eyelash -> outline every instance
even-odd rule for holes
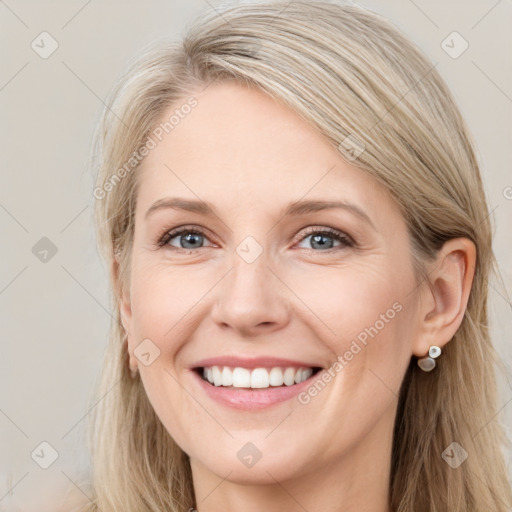
[[[324,228],[320,229],[316,228],[312,228],[303,235],[297,242],[301,242],[309,236],[316,234],[327,234],[336,240],[340,242],[346,247],[353,247],[356,245],[352,238],[337,230],[330,228]],[[202,230],[195,228],[188,228],[184,227],[169,231],[165,231],[162,236],[158,239],[157,244],[158,248],[162,248],[172,239],[184,234],[190,234],[201,235],[208,238]],[[174,247],[169,245],[170,250],[189,254],[195,251],[205,248],[205,247],[190,249]],[[344,248],[343,245],[324,250],[306,249],[306,250],[318,253],[330,253]]]

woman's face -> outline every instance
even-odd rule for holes
[[[140,168],[129,296],[125,297],[121,309],[132,362],[137,363],[144,388],[159,418],[180,447],[190,456],[193,470],[240,482],[271,483],[302,475],[320,474],[340,461],[363,455],[389,457],[399,387],[410,359],[417,325],[416,288],[406,227],[397,206],[383,187],[355,167],[295,113],[262,93],[233,83],[216,83],[195,95],[197,103],[150,152]],[[187,99],[167,110],[159,121],[165,122]],[[215,379],[213,385],[203,380],[203,367],[215,367],[204,372]],[[340,202],[340,208],[322,208],[326,202]],[[310,376],[309,368],[323,370]]]

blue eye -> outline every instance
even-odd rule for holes
[[[340,242],[340,246],[347,247],[352,247],[354,244],[352,240],[346,235],[339,231],[331,229],[327,229],[319,230],[315,228],[315,230],[311,231],[302,238],[301,241],[311,237],[310,243],[314,249],[314,244],[322,250],[320,251],[325,251],[334,248],[332,242],[329,242],[329,239],[333,239]],[[305,248],[309,250],[309,247]]]
[[[201,231],[194,229],[182,229],[165,233],[163,237],[157,242],[160,247],[167,245],[174,248],[178,249],[188,250],[192,250],[202,248],[197,246],[198,243],[200,243],[206,239],[205,235]],[[177,237],[179,245],[179,247],[169,244],[169,242]]]
[[[337,230],[329,228],[314,228],[301,237],[300,242],[310,238],[312,247],[306,247],[307,250],[318,252],[327,252],[332,249],[335,250],[354,246],[355,244],[351,237]],[[203,231],[193,228],[188,228],[184,227],[164,233],[157,243],[158,247],[166,247],[178,251],[185,251],[189,252],[198,249],[205,248],[201,244],[208,239]],[[174,239],[178,240],[178,246],[170,243]],[[334,246],[333,240],[339,242],[339,246]],[[315,245],[318,250],[315,251]]]

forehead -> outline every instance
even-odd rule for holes
[[[250,207],[257,209],[265,202],[265,208],[274,205],[279,206],[300,199],[348,200],[375,209],[382,206],[382,201],[391,203],[387,192],[368,175],[345,160],[320,132],[297,115],[292,109],[275,101],[262,91],[235,83],[224,82],[209,85],[205,90],[193,92],[197,105],[181,118],[148,155],[141,164],[139,179],[140,183],[138,203],[145,210],[155,201],[167,195],[188,197],[196,199],[229,201],[231,206],[243,209]],[[165,123],[189,98],[184,98],[171,105],[160,117],[157,123]]]

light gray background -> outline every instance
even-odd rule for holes
[[[127,62],[141,46],[163,35],[178,37],[198,12],[218,7],[220,2],[201,0],[159,0],[154,2],[102,0],[42,1],[0,0],[0,33],[3,39],[0,84],[2,162],[0,195],[1,257],[0,276],[1,340],[0,433],[0,510],[44,511],[38,490],[77,485],[80,472],[88,463],[82,440],[91,385],[99,370],[110,319],[106,271],[97,254],[92,223],[92,178],[86,166],[91,138],[105,98]],[[361,3],[389,17],[427,53],[451,88],[476,140],[495,227],[495,249],[502,275],[491,287],[491,311],[495,344],[510,371],[512,359],[510,333],[512,326],[512,265],[511,256],[512,184],[511,159],[512,68],[510,54],[512,46],[512,2],[508,0],[451,1],[369,0]],[[500,379],[500,414],[511,438],[512,392],[510,375]],[[48,59],[42,59],[30,46],[43,30],[49,32],[60,46]],[[56,462],[44,471],[31,457],[32,452],[45,440],[59,453]],[[455,60],[441,48],[441,42],[455,30],[469,43],[469,48]],[[58,252],[44,264],[31,250],[42,237],[50,238]],[[505,453],[510,468],[511,451]]]

